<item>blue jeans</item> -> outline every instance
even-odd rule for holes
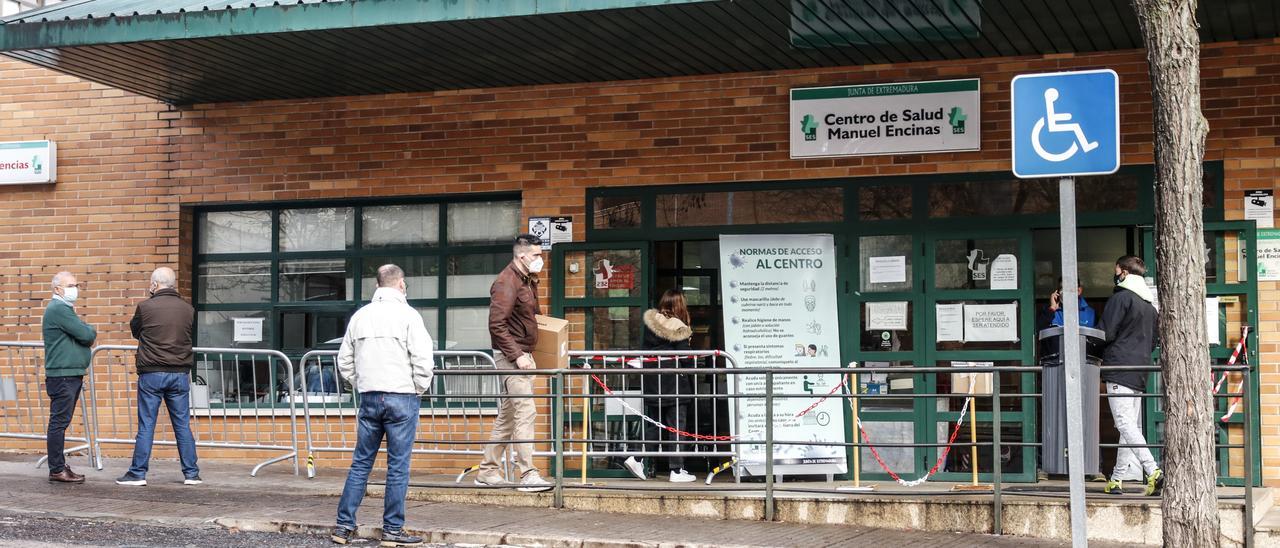
[[[337,525],[354,530],[356,526],[356,513],[366,492],[368,478],[385,434],[387,442],[387,469],[384,498],[383,531],[398,532],[402,530],[405,518],[405,499],[408,485],[411,455],[419,420],[420,398],[414,394],[370,392],[360,394],[357,440],[352,462],[338,506]]]
[[[195,443],[190,427],[190,376],[186,373],[148,372],[139,375],[137,383],[138,420],[139,428],[136,439],[132,463],[127,475],[132,478],[145,479],[149,466],[155,426],[161,401],[166,405],[175,437],[184,477],[189,479],[199,476]]]

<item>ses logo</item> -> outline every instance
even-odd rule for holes
[[[945,116],[947,124],[951,127],[951,134],[962,135],[966,133],[966,123],[967,117],[962,108],[957,106],[948,110]],[[805,141],[817,141],[818,120],[813,114],[805,114],[801,120],[800,127]],[[878,137],[883,134],[876,130],[871,130],[864,136],[869,137]],[[939,109],[936,114],[930,113],[935,119],[943,119],[943,110]],[[901,136],[890,131],[886,131],[887,136]],[[839,131],[833,131],[832,139],[839,135]],[[868,117],[868,119],[874,120],[874,118]]]

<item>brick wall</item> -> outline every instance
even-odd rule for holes
[[[687,77],[658,80],[457,91],[365,97],[205,105],[180,110],[11,61],[0,63],[5,78],[0,83],[0,140],[50,138],[59,141],[59,185],[0,189],[0,338],[34,340],[49,276],[58,268],[71,268],[91,283],[83,310],[102,329],[104,341],[123,342],[128,314],[146,286],[146,273],[159,263],[181,266],[184,287],[190,287],[190,217],[182,207],[210,203],[522,191],[525,215],[574,215],[577,240],[585,236],[585,189],[606,186],[884,176],[910,173],[1008,171],[1008,82],[1017,73],[1109,67],[1121,76],[1123,162],[1132,165],[1152,162],[1150,92],[1141,51],[1094,54]],[[793,161],[788,158],[787,90],[793,87],[956,78],[982,77],[982,152]],[[1242,190],[1277,187],[1280,41],[1211,45],[1203,51],[1205,113],[1211,126],[1207,159],[1225,162],[1227,218],[1241,218]],[[1264,461],[1268,484],[1280,486],[1280,328],[1279,287],[1272,282],[1261,284]]]

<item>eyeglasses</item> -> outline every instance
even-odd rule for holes
[[[75,288],[84,290],[88,290],[88,286],[87,282],[79,282],[75,284],[66,284],[61,287],[68,288]]]

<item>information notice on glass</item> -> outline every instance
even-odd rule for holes
[[[737,357],[739,367],[840,367],[840,356],[836,274],[836,256],[833,236],[829,234],[781,235],[720,236],[721,276],[726,347]],[[795,374],[774,376],[774,394],[813,394],[812,398],[775,398],[773,410],[773,436],[775,440],[808,442],[843,442],[848,431],[841,398],[831,398],[804,413],[841,382],[840,374]],[[764,397],[733,399],[733,434],[746,443],[737,446],[743,474],[763,475],[765,460],[765,404]],[[845,450],[839,446],[774,444],[774,474],[833,474],[846,472]],[[743,375],[730,379],[730,391],[736,394],[764,394],[766,381],[764,375]]]

